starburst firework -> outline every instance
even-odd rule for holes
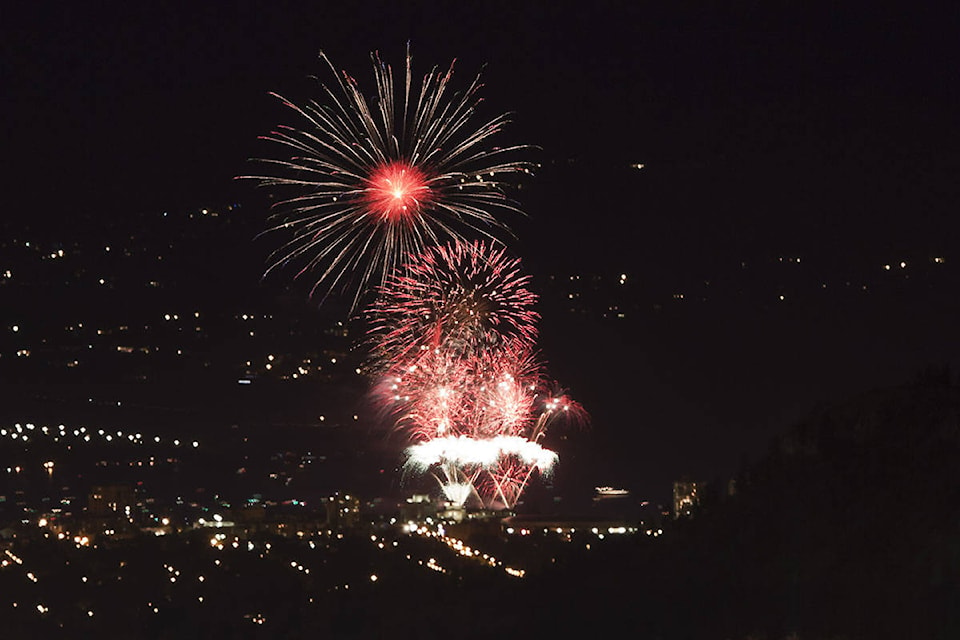
[[[272,255],[268,272],[285,264],[298,264],[300,275],[315,274],[314,291],[351,290],[355,306],[369,281],[380,283],[407,256],[420,254],[426,247],[476,234],[496,239],[507,227],[495,214],[518,209],[503,193],[508,179],[531,171],[533,164],[515,158],[527,146],[494,147],[490,143],[509,120],[506,114],[480,121],[475,114],[481,86],[479,74],[462,93],[451,90],[453,64],[445,71],[433,67],[416,87],[408,49],[402,84],[395,86],[393,69],[372,54],[376,96],[369,101],[354,78],[337,70],[323,52],[321,56],[337,80],[332,86],[322,85],[323,99],[301,105],[277,96],[300,117],[301,126],[281,126],[265,138],[293,152],[290,157],[262,160],[269,169],[262,175],[245,176],[282,192],[271,230],[284,230],[293,236]]]
[[[520,261],[507,255],[504,249],[477,241],[434,247],[412,257],[400,270],[388,277],[368,311],[374,353],[383,361],[391,363],[408,359],[421,351],[440,348],[454,356],[467,357],[495,348],[531,348],[536,339],[538,314],[533,308],[538,298],[528,288],[530,278],[521,271]]]

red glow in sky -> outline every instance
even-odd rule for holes
[[[378,167],[371,175],[366,193],[373,210],[380,213],[385,221],[398,221],[416,214],[429,194],[429,189],[422,171],[403,162],[397,161]]]

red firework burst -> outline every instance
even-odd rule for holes
[[[582,409],[543,378],[541,366],[528,348],[514,346],[487,350],[466,357],[437,348],[420,351],[417,357],[391,369],[378,386],[378,395],[385,409],[396,417],[396,429],[418,445],[409,450],[423,472],[432,464],[440,464],[441,475],[461,489],[464,477],[473,485],[484,504],[513,508],[533,474],[547,472],[552,464],[542,467],[542,461],[531,460],[523,442],[541,451],[539,443],[557,422],[579,422],[586,419]],[[419,455],[434,445],[467,442],[479,448],[510,440],[514,449],[502,451],[499,457],[488,462],[466,462],[455,456],[435,463]]]
[[[538,297],[528,289],[529,277],[521,272],[520,260],[506,256],[505,250],[483,242],[458,243],[435,247],[415,256],[385,282],[376,301],[368,310],[373,350],[383,363],[397,363],[420,351],[437,348],[462,357],[470,357],[492,348],[531,348],[536,339],[539,314],[533,309]]]
[[[581,405],[557,389],[555,384],[549,384],[538,390],[537,398],[538,402],[536,421],[532,423],[530,429],[523,434],[532,441],[536,442],[540,441],[555,422],[562,422],[568,425],[583,426],[589,422],[589,417]]]
[[[537,390],[540,385],[540,371],[538,363],[530,351],[525,349],[507,349],[464,357],[439,349],[429,349],[418,353],[418,357],[393,367],[382,378],[375,390],[375,394],[385,411],[395,416],[397,429],[406,433],[411,440],[420,441],[446,436],[467,435],[480,438],[501,435],[521,435],[535,424],[533,417],[537,404]]]
[[[468,422],[466,418],[472,405],[471,397],[474,375],[469,363],[439,351],[432,350],[423,353],[417,358],[393,367],[383,377],[375,389],[375,395],[384,411],[395,416],[397,429],[406,433],[411,441],[422,441],[447,435],[459,435]]]
[[[533,424],[539,390],[543,383],[541,364],[528,348],[515,346],[484,352],[475,358],[476,380],[473,436],[478,437],[491,437],[499,435],[523,436]]]

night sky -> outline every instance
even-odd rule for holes
[[[629,274],[634,281],[679,288],[704,280],[732,280],[742,261],[756,266],[783,255],[800,256],[826,280],[871,270],[899,257],[941,255],[959,265],[957,210],[960,172],[958,12],[846,8],[809,10],[800,3],[741,3],[736,10],[657,9],[638,3],[448,3],[278,2],[204,5],[170,3],[109,11],[80,4],[47,9],[5,8],[0,27],[4,217],[72,228],[86,219],[214,202],[250,202],[243,214],[266,219],[249,185],[231,179],[250,170],[246,159],[271,153],[256,137],[292,118],[268,91],[303,100],[318,95],[310,75],[326,73],[316,57],[320,48],[362,82],[368,80],[371,50],[398,65],[409,40],[416,72],[453,59],[462,84],[484,67],[484,114],[515,113],[504,143],[531,143],[544,169],[518,196],[530,218],[509,221],[519,237],[512,246],[540,283],[553,274]],[[668,482],[684,473],[707,478],[733,473],[742,456],[761,452],[771,436],[818,405],[878,385],[905,383],[926,363],[960,363],[955,332],[959,315],[952,288],[941,284],[858,302],[808,299],[788,308],[724,298],[704,310],[645,317],[617,326],[558,317],[561,309],[544,306],[542,350],[551,370],[590,411],[594,424],[566,457],[588,483],[624,484],[649,495],[666,496]],[[251,262],[267,258],[251,244]]]

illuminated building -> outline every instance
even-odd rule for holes
[[[116,485],[101,485],[92,487],[88,497],[87,513],[92,516],[128,515],[135,505],[136,500],[134,492],[130,485],[118,484]]]
[[[426,522],[428,518],[432,519],[437,517],[438,505],[434,503],[429,495],[425,494],[415,494],[406,499],[400,506],[400,518],[402,522],[410,522],[421,523]]]
[[[356,527],[359,523],[360,511],[360,499],[355,496],[337,494],[329,497],[325,505],[327,513],[327,526],[333,529],[347,529]]]
[[[703,488],[703,482],[694,482],[684,479],[673,483],[673,513],[674,519],[685,517],[692,517],[700,503],[701,495]]]
[[[130,538],[140,531],[133,525],[134,517],[137,513],[135,492],[131,486],[126,484],[114,484],[112,485],[96,485],[92,487],[88,496],[87,510],[83,520],[81,531],[92,538],[101,534],[118,538]]]

